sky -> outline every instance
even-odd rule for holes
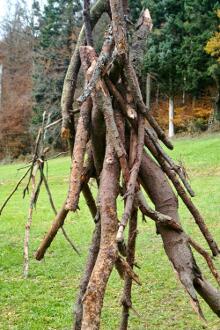
[[[8,7],[11,6],[9,7],[13,8],[13,5],[18,1],[16,0],[0,0],[0,22],[8,13]],[[33,0],[25,0],[29,9],[31,9],[32,3]],[[42,5],[46,3],[46,0],[39,0],[39,1],[42,6],[44,6]],[[9,12],[10,14],[10,11]]]

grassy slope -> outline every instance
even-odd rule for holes
[[[66,228],[69,234],[74,240],[83,255],[79,258],[70,248],[60,233],[50,248],[44,261],[40,263],[31,258],[30,267],[30,276],[28,280],[23,280],[22,275],[23,240],[25,223],[28,206],[28,199],[22,200],[20,188],[1,217],[0,246],[0,329],[36,330],[57,329],[71,329],[73,302],[76,296],[80,277],[84,264],[93,226],[88,212],[82,198],[80,202],[80,211],[76,214],[71,214],[66,222]],[[131,312],[130,329],[176,329],[195,330],[205,328],[194,313],[182,288],[178,282],[164,253],[160,237],[156,236],[154,226],[150,220],[146,224],[142,224],[140,219],[137,255],[137,260],[141,268],[139,272],[143,285],[139,287],[134,284],[133,295],[133,302],[135,309],[140,313],[141,319]],[[220,208],[219,204],[220,196],[220,135],[191,139],[180,139],[175,142],[176,149],[172,154],[174,158],[185,163],[189,172],[192,184],[197,194],[194,201],[199,207],[206,219],[210,229],[220,244]],[[109,330],[118,328],[120,313],[119,303],[120,299],[122,282],[114,271],[111,277],[106,296],[102,321],[102,330]],[[31,230],[31,254],[32,256],[47,229],[53,217],[45,191],[42,190]],[[70,162],[68,158],[62,158],[50,162],[50,184],[57,207],[62,204],[67,188]],[[15,173],[18,165],[0,166],[0,205],[22,173]],[[192,234],[205,246],[204,241],[193,222],[192,218],[180,202],[180,209],[182,222],[188,233]],[[220,329],[220,322],[203,303],[205,314],[209,322],[207,329]],[[207,269],[202,259],[198,257],[199,263],[202,267]],[[220,271],[220,261],[217,259],[217,266]],[[207,277],[211,277],[206,269]]]

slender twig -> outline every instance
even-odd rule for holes
[[[36,203],[38,191],[36,188],[36,184],[35,180],[37,172],[39,167],[39,163],[36,163],[33,169],[31,177],[32,185],[32,191],[31,196],[29,209],[28,214],[28,218],[25,227],[24,247],[24,265],[23,270],[24,278],[26,278],[28,277],[29,267],[29,249],[30,231],[32,223],[33,210]],[[40,182],[40,186],[42,182],[40,178]],[[38,186],[39,188],[39,183]]]
[[[45,129],[48,129],[62,122],[62,118],[59,118],[59,119],[51,123],[46,126],[45,125]]]
[[[47,161],[55,159],[63,155],[68,154],[68,151],[63,151],[65,152],[61,152],[56,155],[51,157],[47,159]]]
[[[0,211],[0,215],[1,215],[3,210],[11,198],[18,188],[19,186],[25,178],[30,171],[32,169],[29,167],[27,171],[25,173],[17,183],[13,190],[12,191],[6,199],[1,207]]]
[[[204,250],[201,246],[190,237],[189,238],[189,242],[190,244],[199,254],[203,256],[206,261],[211,272],[219,285],[220,287],[220,275],[213,262],[211,257],[208,252]]]

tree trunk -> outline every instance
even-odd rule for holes
[[[3,66],[4,65],[0,64],[0,111],[1,111],[2,97],[2,82],[3,70]]]
[[[170,96],[169,99],[169,132],[168,134],[169,138],[175,137],[174,136],[174,100],[173,96]]]

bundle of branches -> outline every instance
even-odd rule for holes
[[[210,255],[191,238],[186,234],[180,223],[177,199],[171,187],[170,181],[191,213],[202,234],[206,240],[214,256],[218,255],[220,251],[201,214],[192,201],[194,193],[187,180],[183,169],[175,163],[163,150],[161,142],[172,150],[173,146],[144,104],[141,88],[140,68],[144,42],[152,27],[152,23],[148,9],[143,12],[133,30],[132,40],[128,42],[128,28],[131,24],[128,18],[128,10],[127,1],[117,0],[98,0],[89,11],[89,1],[84,0],[84,25],[81,32],[65,78],[62,99],[62,137],[69,139],[72,156],[72,165],[67,198],[36,253],[36,259],[41,260],[65,220],[68,211],[77,211],[81,191],[85,197],[95,223],[95,228],[84,274],[81,281],[79,296],[76,304],[74,329],[99,329],[101,312],[107,283],[114,266],[124,280],[122,302],[123,309],[120,329],[127,329],[129,312],[132,307],[131,294],[132,281],[140,283],[139,278],[132,268],[135,264],[135,246],[138,222],[137,217],[138,208],[146,216],[155,221],[158,234],[162,237],[165,251],[189,297],[196,312],[204,319],[197,295],[201,296],[215,313],[220,317],[220,291],[214,288],[203,276],[192,253],[191,246],[204,256],[211,271],[219,285],[220,277]],[[102,50],[98,55],[93,47],[92,29],[105,11],[109,14],[111,22],[105,34]],[[80,113],[76,126],[72,108],[77,81],[77,77],[81,64],[85,75],[85,87],[82,94],[77,100],[80,106]],[[98,197],[96,203],[88,184],[91,177],[96,179],[98,190]],[[117,209],[117,198],[121,195],[124,200],[124,210],[122,218],[118,220]],[[155,210],[149,207],[144,192],[145,191],[155,205]],[[124,236],[125,226],[129,226],[127,241]]]

